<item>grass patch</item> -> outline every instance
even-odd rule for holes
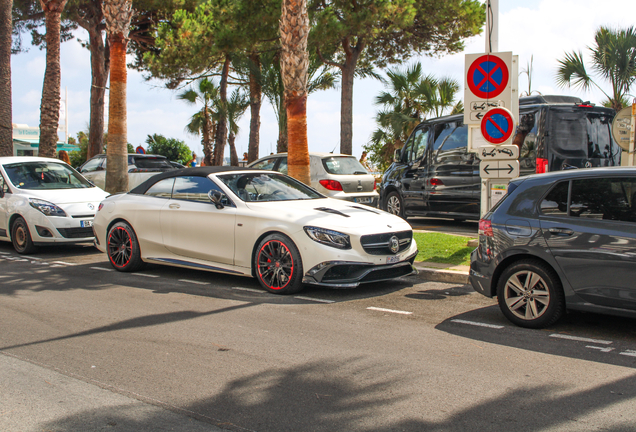
[[[426,261],[456,265],[470,265],[470,254],[474,249],[474,247],[468,247],[467,242],[473,238],[439,233],[424,233],[414,232],[413,235],[418,247],[419,252],[416,261]]]

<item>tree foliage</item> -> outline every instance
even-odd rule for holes
[[[148,145],[147,149],[147,153],[151,154],[162,155],[173,161],[186,165],[192,159],[192,151],[184,141],[173,138],[167,138],[160,134],[147,135],[146,144]]]

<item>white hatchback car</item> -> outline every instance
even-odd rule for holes
[[[297,292],[305,283],[341,288],[353,288],[362,283],[386,280],[415,273],[413,262],[418,252],[410,225],[401,218],[371,207],[326,197],[294,179],[277,172],[231,167],[200,167],[178,170],[159,174],[126,194],[112,195],[101,203],[94,221],[96,247],[108,255],[111,264],[117,271],[134,271],[149,262],[257,278],[263,288],[273,293],[286,294]]]
[[[158,155],[132,153],[128,155],[128,190],[132,189],[156,174],[178,168],[171,163],[171,161],[164,156]],[[105,189],[107,162],[107,154],[99,154],[90,159],[78,168],[79,172],[92,183],[101,188]]]
[[[21,254],[31,253],[40,245],[50,244],[91,242],[94,238],[92,222],[99,204],[108,194],[100,188],[94,186],[67,164],[57,159],[38,157],[0,157],[0,240],[11,241],[16,251]]]
[[[367,205],[374,207],[378,207],[379,194],[376,190],[376,178],[352,155],[310,152],[310,177],[311,187],[329,197]],[[287,174],[287,153],[280,153],[261,158],[249,164],[250,168],[276,171]]]

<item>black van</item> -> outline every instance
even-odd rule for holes
[[[481,193],[478,154],[467,152],[468,127],[463,124],[463,113],[424,121],[413,131],[403,148],[396,151],[395,160],[385,173],[379,186],[380,208],[404,218],[412,216],[452,217],[458,220],[479,219]],[[558,171],[562,169],[620,165],[621,148],[614,142],[611,132],[611,123],[615,115],[614,109],[595,106],[576,97],[562,96],[529,96],[519,100],[519,120],[513,143],[520,148],[520,175]]]

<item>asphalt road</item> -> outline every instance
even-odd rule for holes
[[[427,282],[415,276],[366,286],[353,290],[307,289],[297,295],[284,297],[265,293],[253,279],[151,265],[136,274],[114,272],[103,255],[89,246],[46,249],[30,257],[18,256],[8,244],[0,244],[0,405],[0,430],[15,431],[107,430],[118,431],[159,430],[308,431],[528,431],[633,430],[636,419],[636,328],[633,320],[590,314],[571,314],[548,330],[536,331],[514,327],[502,317],[494,301],[473,292],[469,286]]]

